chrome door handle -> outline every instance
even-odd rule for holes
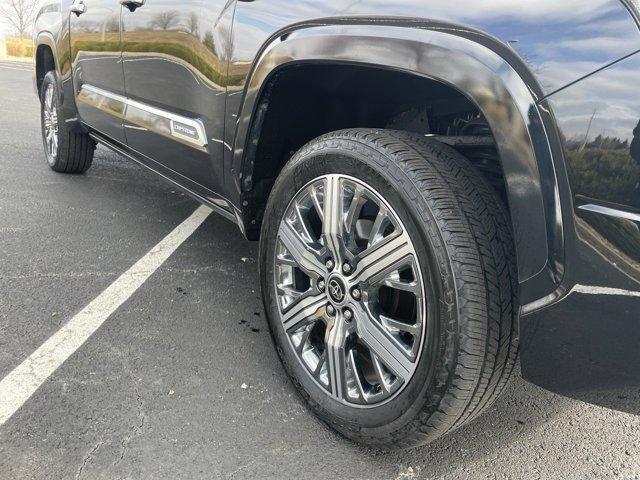
[[[143,0],[120,0],[120,4],[126,7],[132,12],[136,10],[138,8],[144,5],[145,1]]]
[[[87,8],[85,4],[81,1],[80,2],[72,4],[70,7],[70,11],[78,16],[86,12]]]

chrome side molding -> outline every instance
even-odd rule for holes
[[[622,210],[612,208],[594,204],[586,204],[578,207],[579,209],[593,212],[605,215],[629,220],[637,222],[640,222],[640,214]]]
[[[102,89],[88,84],[83,84],[77,96],[78,100],[132,124],[152,132],[175,140],[201,150],[206,150],[207,138],[203,123],[199,120],[178,115]]]
[[[119,118],[123,119],[125,114],[127,98],[90,85],[84,84],[78,94],[77,99],[84,103],[99,109]]]

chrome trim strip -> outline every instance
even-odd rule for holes
[[[640,291],[636,291],[623,289],[597,286],[577,284],[576,283],[567,293],[565,288],[561,287],[551,294],[528,304],[521,306],[520,314],[523,316],[531,313],[549,305],[557,301],[565,296],[565,292],[567,295],[574,293],[578,293],[592,295],[608,295],[634,297],[640,297]]]
[[[87,84],[83,84],[77,96],[78,100],[86,104],[112,115],[123,120],[126,110],[126,98],[123,96],[115,94]]]
[[[89,84],[83,84],[81,88],[81,94],[83,90],[84,90],[96,93],[97,94],[126,104],[126,97],[121,95],[116,94],[106,90],[104,90],[98,87],[93,86]]]
[[[549,305],[555,302],[561,298],[565,293],[566,289],[561,285],[557,290],[548,295],[529,303],[521,306],[520,313],[523,316],[533,312]]]
[[[179,141],[204,151],[207,144],[207,138],[204,126],[200,120],[181,116],[105,90],[88,84],[83,84],[78,94],[78,100],[140,127],[145,130]],[[134,114],[135,110],[145,113],[146,117]],[[130,125],[123,124],[124,128]]]
[[[131,99],[127,99],[127,108],[133,107],[155,116],[169,121],[170,136],[201,148],[207,146],[207,139],[204,127],[200,120],[184,117]],[[166,136],[166,134],[158,129],[154,128],[154,124],[150,125],[140,123],[130,116],[125,114],[125,120],[147,128],[152,131]],[[185,133],[180,132],[181,127]],[[189,135],[189,127],[191,130],[191,135]]]
[[[612,208],[594,204],[587,204],[577,207],[580,209],[618,218],[626,219],[631,221],[640,222],[640,214]]]

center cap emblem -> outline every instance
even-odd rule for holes
[[[334,302],[338,303],[342,302],[345,296],[345,288],[343,282],[338,278],[334,277],[329,280],[328,287],[328,292],[330,297]]]

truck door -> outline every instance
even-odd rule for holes
[[[92,128],[114,140],[125,143],[122,121],[125,105],[124,77],[121,61],[121,40],[120,19],[121,5],[115,0],[76,0],[72,6],[69,18],[72,63],[74,87],[78,112],[81,120]]]
[[[128,146],[157,164],[161,172],[182,184],[187,179],[214,192],[221,192],[224,117],[228,45],[234,2],[225,0],[184,0],[180,1],[140,0],[122,0],[124,6],[122,14],[123,37],[123,64],[128,102],[125,126]]]

